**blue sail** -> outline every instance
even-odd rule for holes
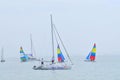
[[[90,60],[91,51],[86,58],[88,60]]]

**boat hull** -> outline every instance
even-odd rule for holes
[[[1,60],[0,62],[5,62],[5,60]]]
[[[83,61],[88,62],[95,62],[97,61],[85,60]]]
[[[37,67],[35,66],[33,66],[33,69],[36,70],[70,70],[71,68],[71,66],[62,66],[50,65],[44,66],[46,65],[41,65]]]
[[[35,61],[40,61],[38,59],[34,58],[30,58],[27,60],[23,60],[20,62],[24,62]]]

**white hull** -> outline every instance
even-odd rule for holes
[[[34,71],[35,70],[70,70],[71,68],[71,66],[63,65],[49,64],[51,65],[43,65],[37,66],[39,67],[33,66]]]

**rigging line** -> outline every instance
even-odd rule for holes
[[[54,29],[53,29],[56,42],[57,42],[57,45],[59,45],[58,38],[57,40],[57,35],[54,33],[56,33]],[[54,25],[54,24],[53,23],[53,25]]]
[[[55,26],[54,24],[53,26],[59,38],[64,49],[72,65],[73,65],[73,63],[66,49],[60,36],[58,32],[56,27]]]

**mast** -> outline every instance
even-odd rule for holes
[[[30,34],[30,38],[31,44],[31,53],[33,56],[33,47],[32,38],[32,34]]]
[[[36,57],[36,56],[33,43],[32,38],[32,34],[30,34],[30,38],[31,44],[31,51],[32,57]]]
[[[3,48],[2,46],[1,53],[1,60],[3,60]]]
[[[54,42],[53,29],[53,23],[52,18],[52,14],[50,15],[51,21],[51,31],[52,43],[52,54],[53,52],[52,60],[54,61]],[[54,63],[55,62],[53,62],[53,63]]]

